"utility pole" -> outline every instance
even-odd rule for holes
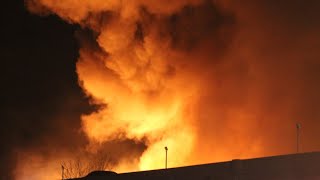
[[[298,154],[300,149],[299,150],[300,137],[300,133],[301,125],[302,124],[298,123],[296,125],[296,131],[297,129],[296,136],[296,148]]]
[[[167,153],[168,149],[166,145],[165,148],[165,154],[166,152],[165,157],[165,169],[167,169]]]

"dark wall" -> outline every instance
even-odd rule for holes
[[[140,172],[128,173],[120,174],[113,176],[87,177],[82,179],[89,180],[161,180],[165,179],[170,180],[259,180],[320,180],[320,173],[319,169],[320,165],[320,153],[307,153],[305,154],[289,155],[272,157],[244,160],[235,160],[227,162],[193,166],[177,168],[157,170]]]

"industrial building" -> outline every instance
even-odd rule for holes
[[[314,152],[312,153],[308,153],[288,155],[277,156],[260,158],[243,160],[234,160],[226,162],[198,165],[174,168],[136,172],[118,174],[113,172],[102,171],[92,172],[86,177],[74,179],[75,180],[320,180],[320,152]]]

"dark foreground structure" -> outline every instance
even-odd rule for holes
[[[113,172],[108,172],[100,171],[91,173],[85,177],[76,180],[320,180],[320,152],[314,152],[316,153],[311,153],[288,155],[242,160],[234,160],[227,162],[216,163],[191,166],[175,168],[156,170],[137,172],[117,174]]]

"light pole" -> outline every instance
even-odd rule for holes
[[[167,153],[168,149],[166,145],[165,148],[165,153],[166,151],[165,158],[165,169],[167,169]]]
[[[62,175],[61,173],[62,177],[62,180],[64,180],[64,167],[65,166],[61,165],[62,171]]]
[[[296,125],[297,134],[296,135],[296,142],[297,140],[296,145],[297,153],[299,153],[299,145],[300,141],[299,143],[300,139],[300,133],[301,125],[302,124],[298,123]]]

